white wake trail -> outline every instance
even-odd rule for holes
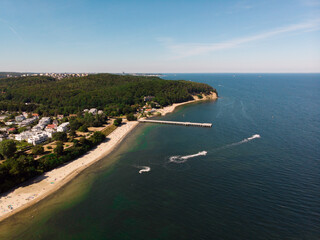
[[[252,140],[256,138],[260,138],[262,137],[258,134],[257,134],[253,135],[253,136],[246,139],[248,141]]]
[[[203,156],[207,155],[207,151],[202,151],[195,154],[183,156],[178,155],[176,156],[172,156],[169,158],[169,162],[174,163],[179,163],[177,164],[184,163],[190,158],[198,157],[199,156]],[[214,149],[211,151],[213,152],[221,150],[232,147],[232,146],[236,146],[241,144],[246,143],[252,140],[257,138],[261,138],[262,137],[258,134],[255,134],[250,137],[238,142],[226,145],[222,147]],[[143,169],[138,172],[143,171],[144,171]]]
[[[139,174],[146,172],[148,172],[152,169],[150,167],[146,166],[141,166],[142,168],[143,169],[139,170]]]
[[[187,159],[192,158],[199,156],[205,156],[207,153],[207,151],[203,151],[199,152],[195,154],[183,156],[177,155],[179,156],[172,156],[169,158],[170,162],[179,163],[183,163],[187,161]]]
[[[255,134],[250,137],[245,139],[244,139],[241,141],[235,143],[229,144],[219,148],[214,149],[213,151],[223,150],[224,149],[229,148],[233,146],[236,146],[241,144],[246,143],[252,140],[257,138],[261,138],[262,137],[258,134]]]

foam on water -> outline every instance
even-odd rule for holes
[[[205,156],[207,153],[207,151],[203,151],[199,152],[195,154],[183,156],[177,155],[179,156],[172,156],[169,158],[170,162],[179,163],[183,163],[187,161],[187,159],[192,158],[199,156]]]
[[[257,134],[253,135],[253,136],[246,139],[245,140],[249,141],[255,139],[256,138],[260,138],[262,137],[258,134]]]
[[[139,174],[146,172],[148,172],[152,169],[150,167],[146,166],[142,166],[140,167],[143,169],[139,170]]]
[[[214,149],[214,151],[222,150],[230,147],[239,145],[245,143],[246,143],[252,140],[257,138],[261,138],[262,137],[258,134],[255,134],[250,137],[245,139],[244,139],[241,141],[234,143],[229,144],[219,148]]]
[[[178,155],[174,156],[172,156],[169,158],[169,162],[174,163],[179,163],[177,164],[184,163],[190,158],[198,157],[199,156],[203,156],[207,155],[208,152],[206,151],[202,151],[195,154],[183,156]],[[252,140],[257,138],[261,138],[262,137],[258,134],[255,134],[250,137],[238,142],[229,144],[219,148],[214,149],[211,151],[217,151],[232,147],[232,146],[236,146],[241,144],[246,143]],[[141,169],[140,171],[142,171]]]

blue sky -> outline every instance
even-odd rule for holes
[[[143,1],[111,0],[0,0],[0,71],[61,72],[219,72],[320,72],[320,0],[199,0],[147,0]]]

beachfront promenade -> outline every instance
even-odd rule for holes
[[[170,121],[153,120],[141,119],[137,120],[142,123],[153,123],[166,124],[177,125],[188,126],[205,127],[212,127],[212,124],[210,123],[200,123],[186,122]]]

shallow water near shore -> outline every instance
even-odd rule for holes
[[[112,154],[90,167],[61,189],[36,205],[0,223],[0,238],[7,239],[264,239],[320,239],[320,94],[320,74],[168,74],[165,79],[182,79],[203,82],[217,88],[220,98],[214,102],[210,101],[190,104],[179,107],[174,113],[167,115],[162,119],[170,120],[213,123],[213,128],[185,127],[181,126],[140,124],[122,143]],[[149,171],[142,171],[146,167],[150,167]]]

